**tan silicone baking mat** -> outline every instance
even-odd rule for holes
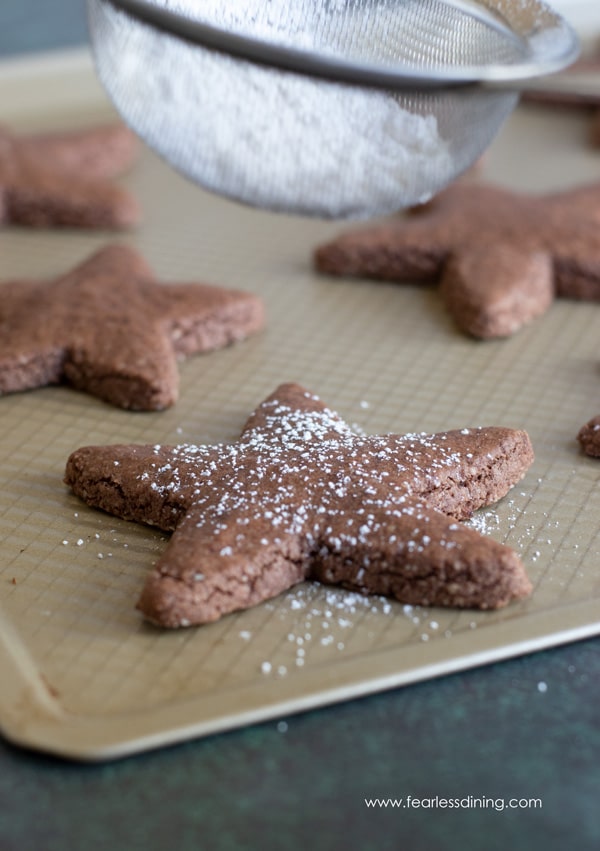
[[[269,321],[266,332],[227,350],[189,360],[181,368],[181,399],[172,410],[156,414],[123,412],[67,388],[53,388],[0,398],[0,539],[0,728],[14,742],[79,759],[109,758],[348,698],[600,633],[600,463],[581,456],[575,438],[579,426],[600,411],[600,305],[562,302],[511,340],[481,343],[460,336],[444,313],[434,289],[325,278],[313,274],[310,260],[313,247],[340,229],[339,224],[288,218],[250,210],[202,193],[147,152],[124,182],[139,197],[146,214],[140,230],[119,238],[138,247],[162,278],[200,279],[255,291],[265,298]],[[145,624],[133,607],[145,576],[166,542],[159,532],[117,520],[82,505],[62,483],[65,459],[80,444],[121,442],[213,442],[234,439],[250,411],[282,381],[299,381],[366,432],[434,431],[466,426],[500,424],[528,429],[536,451],[536,465],[506,499],[474,520],[481,530],[519,550],[536,589],[529,599],[494,613],[416,608],[304,584],[270,602],[203,628],[164,632]],[[600,177],[600,153],[586,147],[587,116],[530,108],[516,111],[487,157],[481,177],[541,191]],[[112,114],[84,53],[12,64],[0,69],[1,120],[21,129],[57,129],[102,121]],[[105,234],[6,230],[0,233],[1,279],[52,276],[66,269],[111,238]]]

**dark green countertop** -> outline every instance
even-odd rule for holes
[[[20,750],[0,741],[0,850],[64,851],[190,849],[360,849],[430,851],[437,849],[534,849],[586,851],[600,847],[600,722],[600,638],[578,643],[327,708],[104,765],[76,765]],[[0,59],[26,52],[80,45],[86,40],[83,0],[3,0],[0,10]],[[403,807],[369,807],[365,799],[403,799]],[[500,808],[509,798],[522,802],[521,808]],[[405,805],[409,795],[422,806]],[[476,805],[482,797],[488,800],[486,808]]]
[[[108,764],[91,766],[65,763],[0,744],[0,846],[4,851],[124,848],[130,851],[213,849],[397,849],[407,841],[414,851],[441,849],[520,849],[553,851],[598,849],[600,838],[598,807],[600,735],[597,706],[600,676],[599,641],[587,641],[379,695]],[[365,798],[404,798],[422,799],[420,808],[377,808],[366,806]],[[440,798],[459,799],[460,807],[439,807]],[[524,802],[521,809],[500,808],[509,798]],[[487,798],[487,808],[475,805],[480,798]]]

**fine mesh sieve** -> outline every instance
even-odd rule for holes
[[[545,4],[533,0],[228,0],[88,0],[89,25],[97,72],[122,117],[154,149],[181,172],[205,188],[239,201],[277,211],[325,217],[364,217],[387,213],[425,200],[473,164],[489,144],[517,102],[519,88],[533,78],[561,69],[577,56],[577,39],[570,27]]]

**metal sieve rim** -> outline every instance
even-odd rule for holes
[[[395,68],[379,66],[373,63],[349,61],[325,54],[280,45],[243,35],[183,16],[166,7],[155,6],[151,0],[101,0],[140,21],[191,43],[264,65],[330,80],[392,90],[448,88],[462,86],[489,88],[518,88],[520,83],[561,70],[576,59],[580,51],[579,40],[574,30],[564,19],[538,0],[530,1],[550,16],[553,26],[535,32],[535,38],[526,39],[532,57],[527,61],[505,65],[497,64],[468,66],[439,70],[406,66]],[[452,0],[453,5],[515,39],[521,38],[510,27],[458,0]],[[538,37],[546,31],[552,32],[551,47],[547,40]]]

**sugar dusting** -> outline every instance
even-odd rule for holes
[[[419,497],[442,486],[465,461],[475,464],[472,453],[460,454],[452,440],[421,433],[398,436],[359,436],[329,409],[301,411],[272,400],[262,404],[260,425],[247,430],[237,443],[208,446],[181,444],[169,450],[169,459],[165,461],[160,444],[153,448],[158,460],[140,475],[140,480],[166,500],[173,494],[186,494],[192,504],[196,526],[227,542],[219,551],[222,557],[233,556],[232,534],[238,551],[252,540],[252,526],[256,521],[269,530],[259,541],[262,546],[281,545],[288,536],[303,536],[303,549],[314,553],[321,548],[321,555],[366,545],[375,536],[382,535],[392,519],[414,518],[413,538],[403,539],[391,534],[387,543],[397,552],[423,552],[432,541],[425,531],[429,516]],[[360,585],[361,571],[370,566],[365,554],[354,579]],[[452,530],[459,527],[451,526],[442,546],[453,547]]]
[[[513,449],[506,430],[464,429],[460,432],[359,435],[316,397],[294,385],[283,385],[279,394],[266,400],[251,417],[239,440],[235,443],[140,447],[138,473],[131,487],[137,504],[149,500],[161,516],[174,513],[173,528],[185,514],[185,543],[200,555],[191,564],[188,558],[177,568],[182,590],[200,585],[198,601],[209,600],[224,576],[239,584],[240,595],[226,611],[241,607],[250,583],[265,581],[262,599],[285,588],[280,583],[271,591],[268,571],[289,564],[289,587],[304,576],[362,593],[394,594],[393,577],[428,576],[440,560],[440,550],[457,551],[447,558],[461,566],[467,557],[460,524],[430,507],[438,493],[445,512],[459,514],[491,493],[480,483],[497,475],[492,470],[498,458],[502,462]],[[413,602],[436,603],[437,584],[418,579],[420,590]],[[170,546],[155,566],[159,574],[170,576]],[[116,487],[129,487],[117,464],[113,464]],[[188,625],[187,611],[170,619],[169,626]],[[485,534],[492,513],[473,520]],[[452,591],[457,605],[473,605],[462,600],[460,583]],[[108,461],[128,458],[128,446]],[[295,665],[304,665],[305,652],[298,652]],[[336,646],[341,650],[346,642],[338,637]],[[519,465],[511,475],[523,475]],[[336,626],[344,630],[343,617]]]
[[[347,650],[346,634],[349,639],[360,622],[367,616],[392,618],[404,615],[412,624],[421,622],[420,607],[396,604],[384,597],[371,596],[315,584],[302,584],[292,589],[276,601],[263,604],[264,611],[270,612],[283,624],[291,625],[292,629],[287,632],[283,649],[287,658],[291,658],[292,664],[288,666],[275,666],[271,660],[262,661],[259,671],[266,676],[287,676],[296,669],[300,669],[312,659],[322,659],[324,654],[337,656]]]

